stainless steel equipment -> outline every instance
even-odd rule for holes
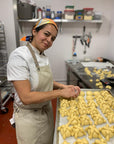
[[[35,9],[36,7],[35,6],[28,3],[22,3],[22,2],[18,0],[17,6],[18,18],[21,19],[30,19],[35,18]]]
[[[8,81],[7,83],[7,79],[6,70],[8,58],[7,53],[6,43],[5,36],[4,26],[0,20],[0,112],[4,113],[8,112],[8,109],[5,107],[4,106],[9,99],[11,95],[12,86],[11,85]]]

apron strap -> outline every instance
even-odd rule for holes
[[[40,71],[39,63],[38,63],[37,59],[33,50],[29,44],[29,41],[26,46],[27,46],[30,51],[32,56],[34,60],[34,62],[38,71]]]

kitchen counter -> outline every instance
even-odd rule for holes
[[[91,72],[91,73],[93,77],[91,77],[88,75],[86,73],[84,69],[85,69],[85,66],[80,62],[79,62],[74,65],[73,65],[71,61],[66,61],[67,75],[67,84],[79,85],[81,88],[87,88],[94,89],[98,89],[98,86],[96,86],[96,79],[99,79],[98,75],[97,75],[94,73],[93,72],[94,67],[90,66],[88,67]],[[113,72],[111,73],[114,73],[114,67],[107,67],[109,68],[105,68],[107,69]],[[114,84],[111,90],[111,92],[114,96]],[[106,63],[103,63],[102,69],[103,67],[104,69],[103,65],[104,67]],[[94,81],[90,82],[90,80],[91,79]],[[98,64],[100,64],[99,61]],[[105,89],[105,86],[104,87]]]

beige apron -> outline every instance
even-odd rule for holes
[[[14,103],[14,114],[16,126],[16,133],[18,144],[52,144],[53,142],[54,123],[53,116],[53,112],[52,108],[51,101],[50,101],[38,104],[23,105],[19,106],[17,105],[19,104]],[[38,88],[37,91],[49,91],[53,90],[53,80],[49,65],[47,66],[39,67],[39,66],[34,53],[32,49],[28,43],[27,46],[29,49],[32,55],[35,62],[35,64],[38,70],[39,82]]]

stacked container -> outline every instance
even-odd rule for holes
[[[74,18],[75,11],[74,10],[74,6],[66,6],[64,12],[64,18],[67,19],[73,20]]]

